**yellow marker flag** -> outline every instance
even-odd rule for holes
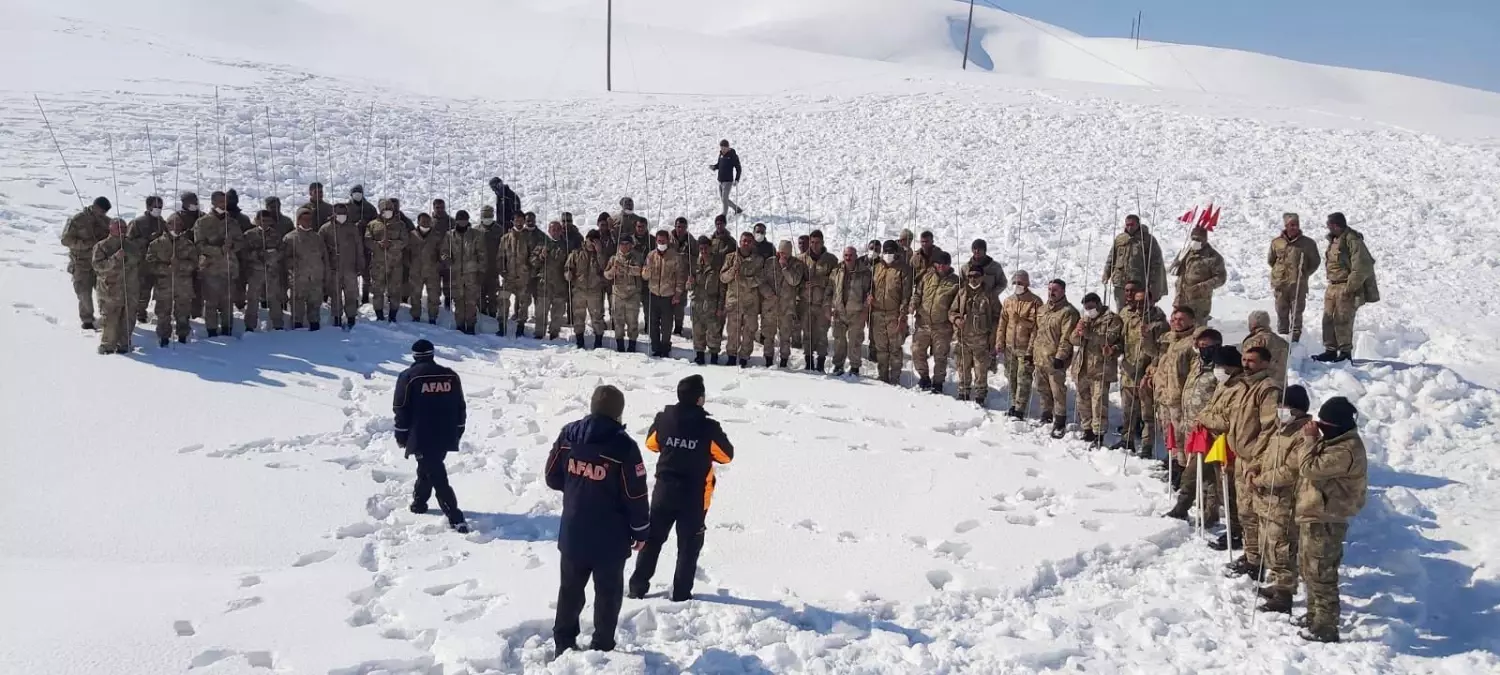
[[[1220,463],[1226,463],[1234,460],[1235,455],[1228,446],[1225,436],[1221,434],[1214,441],[1209,451],[1205,456],[1204,461],[1209,464]]]

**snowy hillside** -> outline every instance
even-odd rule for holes
[[[1484,348],[1500,328],[1500,236],[1500,96],[1451,86],[1197,47],[1128,48],[981,8],[978,41],[994,72],[959,73],[952,26],[968,9],[957,2],[616,2],[616,95],[602,92],[603,0],[235,0],[0,0],[0,242],[0,408],[6,430],[0,504],[0,673],[156,673],[865,672],[1494,672],[1500,669],[1500,498],[1500,361]],[[436,195],[471,211],[490,198],[483,181],[502,174],[540,214],[596,214],[627,193],[654,223],[683,214],[703,233],[718,206],[706,167],[718,138],[732,138],[747,165],[740,202],[779,239],[819,226],[836,245],[931,228],[946,249],[983,236],[1006,267],[1069,280],[1074,300],[1096,282],[1104,247],[1125,212],[1144,212],[1165,246],[1183,238],[1171,217],[1210,199],[1224,207],[1214,242],[1230,263],[1214,323],[1237,341],[1246,311],[1270,306],[1264,250],[1288,210],[1312,227],[1339,209],[1364,233],[1378,264],[1384,300],[1359,312],[1357,364],[1330,368],[1297,358],[1290,373],[1320,400],[1345,394],[1360,408],[1371,457],[1371,502],[1352,526],[1344,573],[1344,645],[1305,645],[1285,619],[1251,616],[1252,585],[1219,576],[1223,555],[1206,550],[1183,524],[1157,517],[1170,500],[1150,464],[1056,440],[942,397],[789,371],[707,369],[549,342],[461,336],[445,326],[361,324],[354,332],[259,334],[158,348],[142,325],[130,357],[96,357],[97,334],[79,330],[58,232],[79,204],[32,96],[39,95],[83,196],[116,195],[108,149],[114,143],[119,215],[134,217],[146,195],[237,186],[254,204],[270,193],[298,203],[309,180],[402,198],[411,214]],[[550,439],[602,381],[626,390],[626,425],[638,438],[684,374],[707,377],[709,405],[739,446],[715,497],[696,602],[627,601],[616,655],[574,654],[549,665],[559,499],[538,478]],[[404,509],[414,471],[391,437],[390,390],[414,339],[427,336],[466,380],[471,427],[449,470],[477,531],[465,537]],[[1314,277],[1301,356],[1318,344],[1324,277]]]

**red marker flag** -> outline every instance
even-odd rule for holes
[[[1220,212],[1220,208],[1214,208],[1212,214],[1208,217],[1208,221],[1204,226],[1205,231],[1213,231],[1218,224]]]
[[[1194,208],[1179,218],[1179,222],[1192,224],[1197,218],[1198,210],[1196,206]]]

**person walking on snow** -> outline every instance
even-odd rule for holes
[[[394,432],[397,443],[405,452],[406,457],[416,457],[417,472],[410,512],[423,515],[428,511],[427,500],[435,493],[438,503],[453,530],[466,534],[469,529],[449,482],[444,460],[447,453],[458,450],[466,422],[466,406],[460,378],[453,370],[434,362],[434,345],[426,339],[419,339],[412,346],[414,363],[399,375],[394,390]]]
[[[727,215],[728,211],[732,208],[737,215],[743,214],[743,209],[731,200],[731,191],[739,182],[741,175],[741,164],[737,154],[727,139],[720,141],[718,158],[710,168],[717,172],[717,177],[722,206],[721,216]]]

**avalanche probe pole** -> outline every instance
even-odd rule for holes
[[[225,303],[227,307],[223,313],[227,315],[229,325],[228,336],[233,338],[233,305],[232,300],[234,284],[233,280],[232,249],[230,245],[231,231],[231,216],[226,210],[222,220],[224,226],[224,238],[222,246],[225,260],[226,290],[229,300]],[[216,121],[216,138],[219,148],[219,160],[221,172],[221,177],[227,208],[227,169],[224,153],[224,139],[222,133],[222,110],[219,97],[219,89],[216,85],[215,91]],[[234,223],[234,228],[239,225]]]
[[[1221,496],[1224,502],[1226,527],[1225,539],[1229,562],[1233,564],[1234,558],[1232,541],[1234,520],[1233,511],[1233,502],[1229,490],[1229,476],[1230,461],[1227,455],[1220,468]]]
[[[130,257],[126,249],[126,242],[125,231],[120,233],[120,254],[122,255],[120,273],[121,282],[123,286],[123,300],[115,313],[124,315],[113,319],[124,324],[126,328],[124,332],[125,348],[126,354],[132,350],[132,340],[134,328],[133,318],[126,311],[132,304],[126,263]],[[107,138],[110,157],[111,175],[116,204],[120,204],[123,212],[123,204],[119,194],[112,134],[107,134]]]
[[[70,168],[63,152],[38,97],[34,94],[34,99],[36,103],[56,149],[63,164],[66,172],[72,185],[75,196],[79,202],[81,210],[86,208]]]

